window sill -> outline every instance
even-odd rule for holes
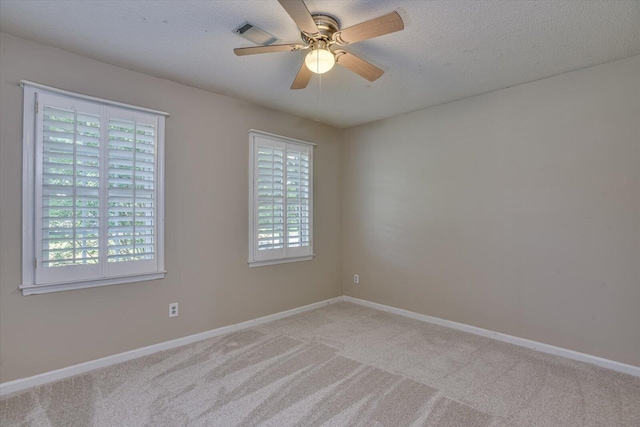
[[[140,275],[109,278],[97,280],[68,283],[60,283],[41,285],[21,285],[20,288],[22,291],[24,296],[42,294],[72,290],[114,285],[137,282],[161,279],[165,277],[165,272],[160,272],[158,273],[144,274]]]
[[[258,261],[248,261],[249,267],[256,267],[272,265],[287,263],[295,262],[312,260],[316,254],[298,257],[285,258],[268,260]]]

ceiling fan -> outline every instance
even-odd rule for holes
[[[307,8],[303,0],[277,0],[295,22],[301,31],[301,36],[304,43],[296,43],[240,48],[234,49],[234,53],[239,56],[267,53],[304,50],[311,49],[294,80],[291,89],[305,89],[314,73],[321,74],[327,72],[337,63],[341,65],[372,82],[379,78],[384,72],[380,69],[341,48],[350,44],[402,30],[404,29],[404,24],[399,14],[395,12],[341,30],[337,19],[327,14],[311,14]]]

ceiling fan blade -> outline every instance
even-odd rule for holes
[[[267,53],[279,52],[292,51],[296,51],[307,47],[301,44],[279,44],[281,45],[257,46],[253,47],[237,48],[234,49],[234,53],[238,56]]]
[[[291,89],[297,90],[298,89],[302,89],[306,88],[313,74],[311,70],[306,66],[305,62],[303,62],[300,69],[295,78],[292,84]]]
[[[344,50],[336,50],[336,62],[371,82],[377,80],[384,72],[384,71],[367,62]]]
[[[301,31],[310,36],[319,35],[319,31],[317,26],[306,6],[303,0],[277,0],[294,21]]]
[[[404,24],[400,15],[396,12],[391,13],[347,28],[335,33],[332,37],[338,44],[345,45],[399,31],[404,29]]]

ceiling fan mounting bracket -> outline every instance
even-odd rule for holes
[[[344,41],[341,37],[341,33],[337,33],[333,35],[332,34],[332,38],[331,42],[334,43],[344,46],[348,45],[349,43],[348,41]]]
[[[333,51],[336,62],[338,62],[339,58],[343,55],[347,54],[349,52],[345,52],[347,51],[340,49],[338,49]]]

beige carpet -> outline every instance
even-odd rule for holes
[[[0,399],[0,423],[3,427],[28,425],[41,426],[426,426],[640,426],[640,379],[611,371],[348,303],[339,303],[327,307],[224,336],[142,358]]]

